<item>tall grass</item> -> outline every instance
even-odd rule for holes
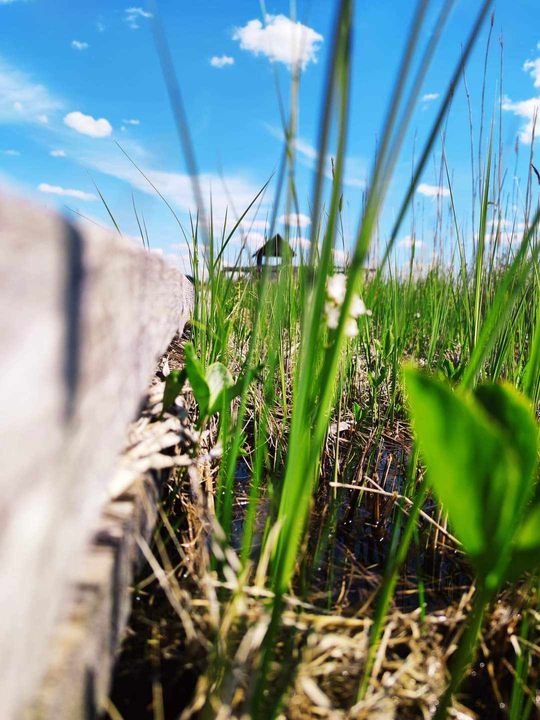
[[[265,628],[246,703],[252,718],[276,717],[292,672],[288,663],[280,677],[275,659],[284,657],[283,618],[289,593],[310,597],[314,588],[317,563],[328,544],[311,533],[316,504],[323,496],[329,536],[335,536],[341,510],[339,485],[358,487],[355,503],[364,503],[364,481],[355,468],[366,448],[353,446],[345,458],[340,457],[340,430],[342,416],[379,442],[386,427],[406,420],[401,368],[404,360],[414,358],[466,392],[474,388],[481,379],[507,379],[537,405],[540,396],[539,209],[528,195],[526,227],[517,247],[504,255],[497,240],[501,217],[490,219],[490,207],[502,207],[502,147],[497,155],[493,122],[484,163],[484,96],[477,158],[474,151],[471,125],[472,219],[476,238],[471,252],[466,244],[445,151],[441,150],[440,171],[451,192],[445,226],[453,229],[455,240],[450,267],[438,263],[417,276],[414,255],[405,270],[393,266],[393,251],[419,182],[436,147],[468,61],[489,13],[491,0],[483,0],[452,71],[433,122],[420,151],[374,275],[365,270],[387,194],[424,81],[454,3],[446,0],[429,28],[429,0],[418,0],[392,91],[352,247],[337,323],[329,322],[329,281],[335,273],[334,254],[342,227],[343,181],[349,129],[354,7],[353,0],[340,0],[337,7],[320,122],[317,165],[311,202],[311,246],[301,265],[286,258],[276,274],[267,269],[238,279],[225,265],[235,247],[240,250],[231,265],[239,267],[243,251],[242,228],[270,187],[267,182],[240,217],[217,228],[194,179],[194,194],[198,210],[188,232],[196,295],[192,342],[203,367],[219,360],[242,379],[234,405],[220,408],[218,435],[224,451],[214,485],[216,518],[226,541],[240,556],[238,574],[243,583],[266,582]],[[355,703],[364,700],[373,680],[374,665],[403,565],[409,557],[429,492],[417,449],[411,447],[398,499],[391,510],[393,528],[381,575],[363,669],[356,681]],[[272,235],[280,206],[288,212],[298,212],[294,154],[300,75],[298,67],[292,72],[290,112],[281,111],[285,141],[268,232]],[[190,173],[196,178],[197,166],[180,91],[162,28],[156,24],[156,37],[169,95]],[[243,455],[249,458],[250,482],[240,538],[233,536],[237,466]],[[222,647],[214,652],[213,682],[205,712],[210,718],[231,667],[231,658]],[[516,663],[516,681],[511,698],[513,718],[527,705],[521,688],[527,681],[527,661],[523,657]],[[355,337],[351,337],[351,314],[361,295],[372,314],[358,317]],[[333,179],[325,195],[325,165],[330,154],[333,158]],[[293,244],[300,229],[288,224],[285,235]],[[472,632],[477,637],[484,610],[473,617]],[[530,630],[526,614],[520,629],[524,638]],[[332,607],[331,570],[326,605]],[[224,570],[218,557],[213,566],[218,574]],[[269,692],[278,675],[280,692]],[[429,29],[428,42],[421,48],[421,39]],[[487,62],[491,33],[490,27],[485,57]],[[419,600],[425,614],[422,587]]]

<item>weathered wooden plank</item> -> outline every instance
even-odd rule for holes
[[[111,676],[121,636],[131,609],[130,587],[141,555],[137,543],[137,537],[149,539],[157,514],[158,488],[151,473],[137,477],[130,487],[120,498],[109,501],[104,508],[84,559],[79,566],[72,596],[55,631],[46,674],[36,698],[23,714],[24,720],[87,720],[101,716],[109,692]]]
[[[6,660],[0,676],[0,718],[8,720],[29,700],[44,670],[49,640],[69,583],[76,569],[106,496],[106,489],[129,420],[133,417],[157,359],[175,333],[183,327],[191,307],[193,290],[188,280],[159,257],[110,232],[76,227],[57,215],[12,198],[0,197],[0,396],[2,404],[0,419],[0,455],[3,467],[0,476],[0,577],[3,591],[0,597],[0,656]]]

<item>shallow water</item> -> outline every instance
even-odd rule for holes
[[[397,512],[396,499],[367,491],[339,488],[334,497],[319,497],[311,513],[308,555],[295,591],[328,610],[334,610],[345,614],[356,613],[378,585],[390,553],[392,535]],[[442,609],[460,597],[464,590],[470,586],[471,578],[461,555],[450,542],[433,544],[435,529],[426,521],[421,521],[416,537],[412,543],[396,589],[395,602],[402,611],[411,611],[422,605],[426,613]],[[390,493],[401,493],[404,487],[406,459],[401,445],[383,440],[372,468],[367,475],[377,484],[372,487]],[[250,468],[242,457],[238,464],[235,479],[235,501],[232,531],[232,543],[235,550],[240,550],[250,485]],[[263,494],[258,505],[253,554],[256,558],[269,509],[268,499]],[[434,517],[436,505],[429,497],[422,509]]]

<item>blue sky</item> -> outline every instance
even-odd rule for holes
[[[118,142],[168,198],[183,222],[194,205],[187,171],[180,151],[151,30],[153,6],[108,0],[90,2],[67,0],[0,0],[0,184],[65,213],[72,209],[105,226],[111,226],[93,183],[97,183],[125,234],[138,235],[131,194],[148,227],[151,245],[177,260],[186,254],[178,228],[165,206],[114,143]],[[298,0],[296,11],[301,26],[292,26],[289,0],[266,0],[265,23],[259,0],[163,0],[157,4],[170,43],[185,102],[205,196],[211,187],[217,221],[223,220],[227,205],[230,219],[247,205],[280,162],[281,136],[275,78],[288,102],[291,59],[298,59],[298,48],[288,41],[294,31],[303,37],[299,136],[297,145],[300,210],[308,215],[321,98],[335,2],[328,0]],[[365,183],[414,4],[411,0],[362,0],[356,7],[351,121],[345,188],[345,246],[353,235]],[[492,49],[488,64],[485,104],[487,116],[499,109],[499,37],[503,37],[503,145],[508,171],[504,186],[509,197],[517,198],[514,185],[525,187],[533,112],[540,109],[540,8],[537,0],[498,0],[495,9]],[[398,165],[381,226],[382,241],[393,218],[410,171],[413,152],[427,132],[479,2],[458,2],[426,82]],[[470,145],[466,93],[461,86],[454,99],[447,131],[446,151],[464,235],[470,234]],[[437,208],[449,203],[444,181],[441,187],[437,150],[415,197],[416,233],[428,254]],[[486,27],[466,73],[472,106],[475,143],[478,136]],[[249,246],[255,248],[261,239],[272,196],[269,191],[250,229]],[[409,219],[400,234],[402,257],[408,252]],[[520,151],[516,174],[513,167],[516,137]],[[303,236],[309,238],[309,222],[301,219]]]

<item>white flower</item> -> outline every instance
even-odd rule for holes
[[[347,278],[344,274],[336,274],[328,278],[326,286],[327,298],[324,309],[327,326],[331,329],[337,329],[339,322],[341,307],[345,299]],[[358,333],[357,318],[363,315],[371,316],[371,311],[367,309],[362,299],[357,295],[353,293],[349,310],[344,325],[344,332],[347,337],[355,337]]]
[[[351,317],[346,319],[344,330],[345,336],[350,338],[355,337],[358,333],[358,328],[357,321]]]
[[[327,302],[325,305],[325,313],[326,321],[328,328],[332,329],[336,329],[339,323],[340,309],[337,305]]]
[[[349,311],[352,318],[357,318],[363,315],[369,316],[372,314],[370,310],[367,309],[363,301],[358,295],[354,295],[352,299]]]
[[[342,305],[345,298],[346,290],[346,276],[343,274],[337,274],[329,277],[327,280],[327,292],[328,298],[338,305]]]

